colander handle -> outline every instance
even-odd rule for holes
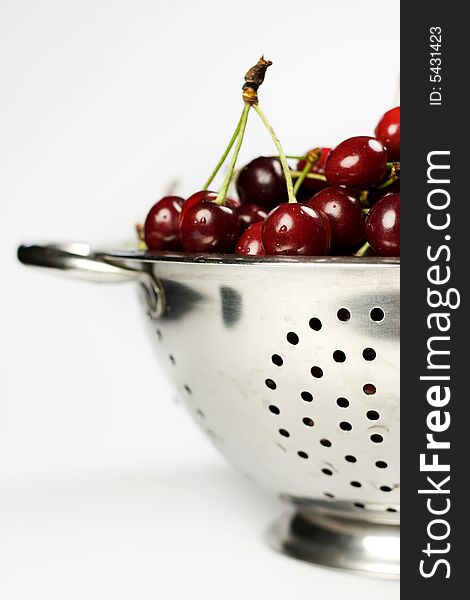
[[[63,245],[56,244],[42,245],[21,245],[18,249],[17,255],[20,262],[26,265],[42,267],[58,270],[79,279],[96,282],[115,283],[120,282],[137,281],[141,286],[144,292],[144,298],[153,317],[157,318],[164,312],[165,304],[164,291],[159,281],[150,273],[141,269],[133,269],[126,266],[115,264],[108,259],[105,254],[93,253],[87,244],[76,243]]]

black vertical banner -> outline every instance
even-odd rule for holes
[[[461,3],[430,0],[424,3],[401,3],[401,159],[402,163],[401,322],[401,454],[402,458],[401,537],[401,596],[406,599],[419,592],[428,600],[436,598],[457,599],[470,597],[466,584],[470,571],[466,564],[470,514],[465,510],[470,503],[470,422],[467,417],[470,400],[466,377],[470,375],[470,325],[466,307],[470,275],[470,185],[464,182],[470,175],[469,121],[466,117],[468,80],[469,32]]]

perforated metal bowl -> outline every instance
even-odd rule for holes
[[[91,255],[85,245],[64,247],[22,246],[18,256],[23,263],[58,268],[86,278],[112,281],[135,279],[140,283],[142,300],[159,360],[197,424],[238,469],[289,502],[293,509],[270,530],[270,543],[290,555],[324,565],[391,577],[399,574],[399,260],[371,258],[240,258],[236,257],[105,253]]]

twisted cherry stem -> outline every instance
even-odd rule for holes
[[[315,148],[315,149],[308,152],[306,156],[306,162],[305,166],[295,184],[294,189],[294,194],[296,194],[310,171],[313,165],[316,164],[321,157],[321,151],[319,148]]]
[[[393,184],[400,179],[400,162],[395,162],[393,163],[387,163],[387,166],[390,170],[390,172],[387,179],[377,186],[377,189],[384,189]]]
[[[367,242],[365,242],[363,246],[353,255],[356,257],[361,257],[366,256],[369,252],[371,248],[370,244]]]
[[[207,190],[218,173],[221,167],[225,161],[233,146],[239,134],[244,112],[243,111],[241,115],[235,130],[232,136],[228,145],[223,153],[214,169],[202,188],[203,190]]]
[[[294,191],[291,173],[287,162],[285,153],[279,140],[268,120],[257,102],[253,107],[261,119],[270,134],[273,141],[277,149],[282,168],[286,182],[288,198],[288,203],[295,203],[297,202]]]
[[[229,164],[228,169],[221,187],[216,199],[215,203],[219,205],[224,205],[232,178],[233,174],[240,150],[242,144],[247,122],[249,111],[251,107],[250,103],[245,103],[238,127],[238,132],[236,138],[235,147]],[[230,150],[230,148],[228,148],[227,155]]]

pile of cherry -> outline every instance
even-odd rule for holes
[[[334,255],[355,255],[400,256],[400,195],[399,190],[400,130],[400,108],[396,107],[384,114],[375,129],[375,137],[361,136],[347,139],[334,148],[316,148],[297,160],[296,168],[288,167],[294,182],[295,197],[289,196],[285,173],[278,157],[258,157],[242,168],[236,177],[235,185],[238,199],[220,198],[220,194],[206,190],[196,192],[186,200],[176,196],[164,197],[152,207],[146,218],[142,233],[143,239],[150,251],[183,251],[189,253],[232,253],[251,256],[276,255],[317,256]]]

